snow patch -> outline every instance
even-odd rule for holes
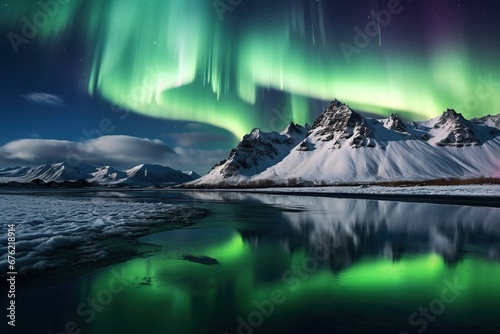
[[[112,236],[127,237],[134,237],[142,235],[152,227],[171,222],[179,222],[179,217],[189,217],[193,214],[199,213],[199,209],[163,203],[146,203],[105,200],[95,200],[55,199],[51,197],[16,195],[0,195],[0,218],[4,232],[7,228],[7,224],[16,223],[16,260],[20,274],[26,274],[33,270],[44,269],[62,266],[69,264],[64,256],[65,248],[77,253],[79,263],[93,262],[107,257],[108,250],[100,246],[100,241]],[[7,234],[2,232],[0,239],[1,267],[7,268]]]

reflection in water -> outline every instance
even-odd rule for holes
[[[403,253],[425,253],[432,252],[440,255],[448,264],[453,264],[463,258],[465,252],[473,252],[492,260],[498,260],[500,233],[500,208],[491,208],[447,205],[426,203],[415,203],[388,201],[341,199],[319,197],[283,196],[237,193],[220,193],[209,192],[192,194],[202,200],[228,200],[254,203],[258,201],[277,208],[284,223],[271,225],[269,230],[240,231],[247,241],[258,246],[258,239],[278,239],[290,251],[304,247],[310,250],[319,246],[328,248],[335,244],[335,269],[341,269],[362,256],[376,256],[383,255],[394,260],[399,260]]]
[[[439,333],[445,331],[452,333],[496,333],[498,306],[500,267],[498,260],[500,241],[500,209],[491,208],[382,201],[232,193],[192,192],[188,200],[204,206],[212,213],[191,228],[155,234],[140,239],[145,242],[163,246],[163,251],[148,258],[136,258],[89,275],[75,282],[73,307],[58,307],[57,319],[32,309],[42,319],[41,328],[60,332],[67,321],[73,320],[87,333],[272,333],[398,333],[402,331],[417,333],[425,327],[426,333]],[[126,282],[123,291],[112,294],[112,300],[101,300],[106,303],[91,321],[76,311],[77,305],[88,298],[99,298],[118,275]],[[437,304],[443,293],[451,285],[460,286],[453,300],[427,318],[418,313],[419,308]],[[214,257],[221,264],[210,266],[183,260],[182,254]]]

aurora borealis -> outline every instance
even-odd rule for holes
[[[1,2],[2,57],[7,65],[1,72],[2,94],[20,95],[33,91],[49,91],[56,95],[88,103],[96,110],[107,104],[120,106],[140,115],[165,120],[168,131],[173,132],[186,121],[209,125],[212,133],[229,132],[238,139],[255,127],[278,131],[290,120],[302,124],[312,121],[330,100],[338,98],[355,109],[384,116],[396,112],[409,120],[429,119],[451,106],[468,117],[497,113],[500,102],[500,70],[498,63],[500,48],[500,23],[495,16],[500,10],[500,1],[342,0],[282,0],[278,1],[250,0],[105,0],[52,0],[30,1],[9,0]],[[16,108],[16,102],[5,98],[2,110]],[[100,111],[93,111],[98,119]],[[64,137],[55,131],[54,136]]]

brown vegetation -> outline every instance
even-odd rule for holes
[[[260,188],[283,187],[305,187],[303,188],[314,186],[318,187],[331,186],[359,186],[363,185],[370,186],[379,185],[377,186],[394,187],[432,186],[472,185],[489,184],[500,184],[500,178],[482,178],[460,179],[438,179],[422,181],[390,181],[367,183],[327,183],[327,181],[321,181],[320,184],[302,180],[299,178],[290,178],[284,183],[275,181],[271,179],[264,179],[252,181],[242,181],[236,184],[225,181],[220,182],[216,184],[206,185],[208,184],[200,185],[184,184],[177,187],[181,188],[200,189],[241,189]]]

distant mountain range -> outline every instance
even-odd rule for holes
[[[338,100],[334,100],[330,105],[312,124],[303,126],[291,123],[281,132],[264,132],[256,128],[246,135],[236,148],[231,151],[228,158],[215,165],[208,174],[186,185],[192,187],[300,185],[350,184],[374,183],[390,181],[413,181],[445,179],[500,178],[500,114],[468,120],[450,108],[440,116],[424,122],[404,122],[395,114],[385,119],[365,118]]]
[[[159,186],[174,185],[194,180],[201,177],[194,172],[184,172],[160,165],[144,164],[139,165],[127,170],[122,171],[110,166],[97,167],[83,163],[76,166],[71,166],[64,162],[58,163],[46,164],[35,167],[17,167],[0,169],[0,183],[13,185],[18,184],[30,184],[35,186],[46,185],[52,186],[67,185],[83,186],[88,185],[129,186],[139,187],[146,186]]]

